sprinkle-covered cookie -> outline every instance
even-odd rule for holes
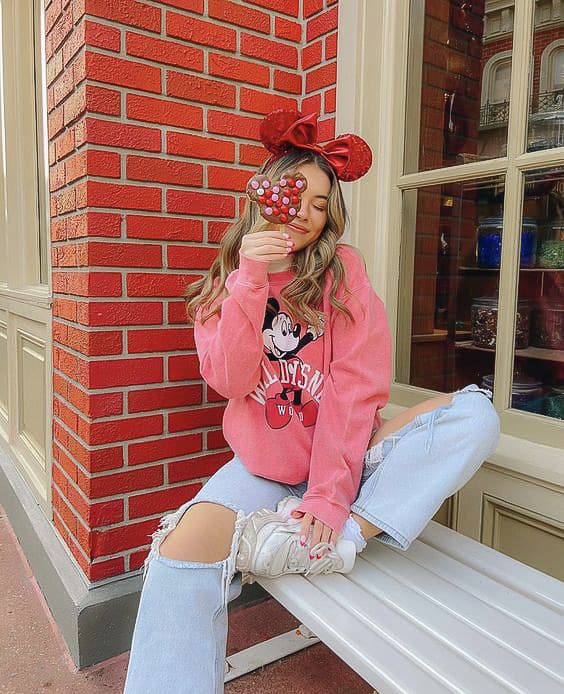
[[[250,179],[247,185],[246,192],[251,201],[256,202],[259,206],[261,216],[268,221],[277,224],[287,224],[293,221],[299,211],[301,204],[301,196],[307,188],[307,179],[298,171],[285,171],[279,180],[272,180],[268,176],[257,174]]]

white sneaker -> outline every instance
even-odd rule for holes
[[[328,542],[319,542],[315,547],[301,546],[299,532],[301,524],[301,519],[286,518],[279,512],[274,512],[269,509],[262,509],[250,514],[242,534],[236,561],[236,569],[242,572],[242,584],[255,582],[253,576],[276,578],[284,574],[297,573],[308,575],[336,572],[347,573],[353,569],[357,553],[354,541],[339,539],[334,548]],[[330,550],[320,558],[309,559],[310,549],[313,556],[326,549]]]

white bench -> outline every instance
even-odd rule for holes
[[[319,576],[287,575],[275,580],[257,578],[257,582],[302,623],[301,627],[226,658],[226,682],[321,640],[380,693],[434,694],[439,692],[557,694],[564,693],[564,583],[439,524],[432,520],[406,553],[372,539],[357,559],[353,571],[346,575],[336,573]]]

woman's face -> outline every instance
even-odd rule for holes
[[[325,227],[327,220],[327,214],[328,198],[331,186],[330,178],[314,163],[306,163],[295,167],[307,178],[308,186],[302,196],[302,202],[298,214],[291,223],[284,225],[284,229],[289,233],[294,243],[294,252],[301,250],[317,240]]]

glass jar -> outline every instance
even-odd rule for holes
[[[542,231],[539,235],[536,258],[537,267],[548,268],[564,268],[564,220],[557,220],[543,227]]]
[[[533,411],[541,411],[541,401],[539,401],[543,394],[542,382],[534,378],[513,373],[512,396],[511,407],[518,409],[526,409]],[[494,374],[488,374],[482,378],[482,387],[486,388],[493,391]],[[531,406],[534,400],[538,401],[535,405]]]
[[[477,231],[476,258],[477,266],[485,268],[500,268],[503,217],[485,217],[479,223]],[[534,267],[536,258],[537,228],[536,222],[530,218],[525,218],[522,225],[520,257],[520,267]]]
[[[531,344],[538,347],[559,350],[564,350],[564,304],[561,300],[555,299],[545,299],[533,310],[531,320]]]
[[[484,297],[475,298],[471,307],[471,327],[472,341],[475,346],[485,348],[495,348],[497,327],[498,309],[498,297]],[[529,345],[529,318],[531,310],[531,301],[521,298],[518,302],[516,321],[515,349],[526,349]]]

